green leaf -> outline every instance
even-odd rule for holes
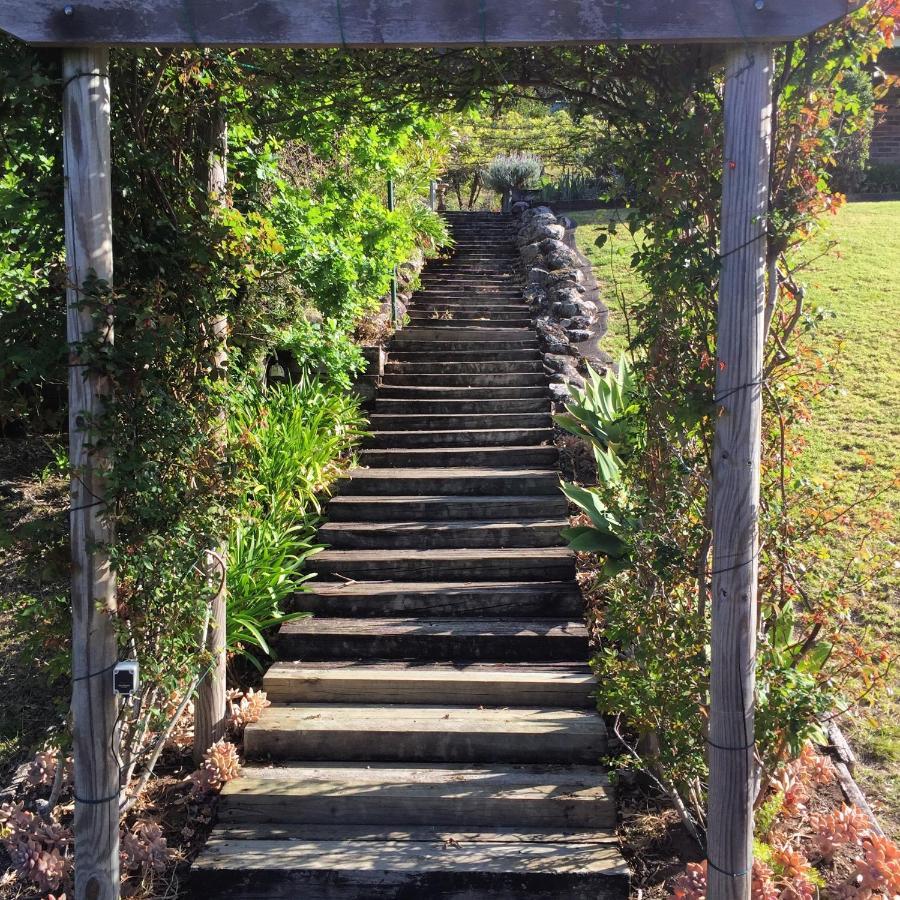
[[[563,529],[562,536],[569,541],[569,547],[575,551],[599,553],[612,557],[622,557],[628,552],[628,546],[616,536],[602,530],[585,526]]]
[[[827,642],[818,642],[810,651],[798,664],[798,669],[802,672],[809,674],[815,674],[821,671],[823,667],[829,658],[833,649],[833,645]]]
[[[794,614],[794,606],[791,600],[788,599],[776,616],[774,624],[772,628],[771,639],[773,647],[781,649],[789,646],[793,638]]]

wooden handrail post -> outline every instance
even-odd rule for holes
[[[211,658],[210,668],[199,684],[195,707],[193,756],[195,763],[200,764],[207,749],[225,735],[226,680],[226,652],[225,648],[227,623],[226,611],[227,597],[226,574],[227,547],[223,541],[217,550],[206,553],[205,568],[209,583],[215,586],[215,593],[211,601],[211,612],[204,650]],[[227,194],[227,123],[224,112],[220,106],[214,114],[210,126],[207,165],[207,189],[210,205],[225,203]],[[224,377],[224,369],[227,363],[226,343],[229,327],[227,315],[219,313],[209,321],[210,338],[214,345],[213,352],[214,377]],[[220,454],[224,453],[226,424],[223,410],[214,439]]]
[[[106,505],[106,452],[92,446],[94,423],[103,417],[110,386],[106,379],[80,364],[78,347],[96,329],[90,308],[79,308],[83,298],[82,288],[90,275],[111,285],[113,270],[111,199],[110,92],[107,49],[100,47],[65,50],[63,57],[64,195],[67,272],[67,338],[70,348],[69,393],[71,586],[72,620],[72,703],[75,793],[75,897],[105,900],[119,896],[119,773],[112,751],[116,707],[111,670],[117,658],[115,576],[110,566],[109,549],[115,538],[113,519]],[[103,340],[113,341],[113,324],[110,316],[104,324]]]
[[[771,45],[735,45],[728,51],[725,96],[725,142],[721,234],[721,266],[718,317],[716,399],[718,412],[713,453],[713,512],[712,641],[709,738],[708,895],[712,900],[749,900],[753,854],[753,805],[758,785],[754,749],[754,709],[758,556],[758,516],[760,481],[765,268],[771,137],[773,57]]]

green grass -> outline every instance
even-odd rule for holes
[[[807,309],[821,307],[834,312],[815,338],[836,362],[838,388],[819,397],[813,407],[813,420],[803,433],[808,443],[799,465],[800,473],[830,486],[840,502],[848,504],[878,485],[886,488],[876,503],[854,510],[843,525],[826,538],[825,552],[844,560],[863,540],[877,516],[900,521],[900,328],[900,202],[849,204],[830,220],[804,253],[810,263],[799,276],[807,288]],[[896,671],[887,695],[857,711],[846,727],[861,758],[856,776],[880,811],[884,829],[900,837],[900,684]],[[579,226],[576,234],[579,247],[593,263],[603,299],[610,308],[610,329],[600,346],[615,357],[627,346],[627,317],[623,309],[646,292],[642,281],[630,267],[631,254],[641,234],[633,237],[622,227],[601,250],[594,245],[595,238],[620,214],[613,210],[571,214]],[[900,648],[900,562],[893,571],[853,598],[855,620],[860,632],[876,634]],[[896,523],[871,542],[868,551],[897,558],[897,548],[887,535],[897,534]]]
[[[641,238],[640,231],[633,238],[625,226],[620,226],[603,248],[597,248],[595,241],[601,233],[606,233],[610,223],[622,223],[622,210],[599,210],[593,211],[566,213],[577,224],[576,237],[578,248],[591,261],[600,289],[600,299],[609,307],[609,330],[600,343],[601,348],[616,359],[628,348],[627,311],[629,304],[646,294],[646,287],[642,279],[632,268],[630,263],[632,255]]]
[[[857,625],[900,647],[900,576],[896,538],[900,509],[900,371],[897,355],[900,347],[900,202],[863,202],[849,204],[827,223],[806,254],[813,260],[802,274],[810,308],[818,306],[835,312],[818,337],[838,365],[838,389],[820,397],[813,409],[813,420],[804,433],[808,442],[799,469],[810,478],[826,483],[842,502],[849,503],[876,487],[885,488],[877,502],[852,511],[845,525],[831,535],[829,549],[837,556],[858,545],[878,514],[894,521],[882,536],[869,541],[869,551],[895,559],[895,569],[854,599]],[[861,760],[856,776],[881,813],[884,828],[896,837],[900,835],[900,678],[895,670],[890,680],[890,693],[858,711],[846,726]]]

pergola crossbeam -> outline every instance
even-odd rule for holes
[[[418,0],[145,0],[0,0],[0,27],[29,43],[62,46],[123,45],[266,47],[350,47],[367,48],[567,45],[610,42],[669,43],[791,41],[847,14],[860,0],[614,0]]]

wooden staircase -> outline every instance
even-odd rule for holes
[[[410,309],[410,324],[394,337],[361,465],[331,503],[321,539],[330,548],[312,559],[319,577],[297,603],[315,616],[283,626],[278,643],[281,659],[264,677],[272,707],[245,734],[245,776],[227,785],[221,795],[218,826],[192,870],[196,896],[256,898],[576,898],[627,897],[629,876],[613,839],[615,811],[608,783],[597,763],[607,747],[604,722],[593,710],[587,636],[572,556],[559,537],[568,509],[559,487],[548,394],[537,342],[514,270],[516,255],[507,218],[492,214],[448,214],[457,244],[453,259],[429,264]]]

